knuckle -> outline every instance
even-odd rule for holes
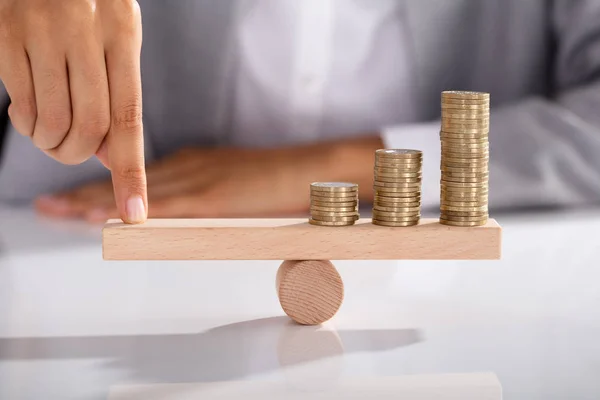
[[[133,33],[138,32],[141,25],[141,11],[138,2],[135,0],[120,0],[115,2],[117,6],[115,11],[112,16],[117,27],[121,33],[126,32]]]
[[[69,131],[71,124],[71,113],[69,108],[64,107],[50,106],[39,112],[39,122],[44,131],[51,134],[64,134]]]
[[[41,73],[40,78],[44,83],[44,87],[42,90],[42,95],[51,98],[58,94],[62,89],[61,84],[64,84],[63,80],[60,74],[56,71],[51,69],[47,69]]]
[[[143,116],[141,102],[134,101],[128,104],[128,105],[117,108],[117,110],[113,112],[112,119],[112,127],[117,130],[127,133],[138,134],[143,125]]]
[[[53,10],[52,6],[49,2],[37,1],[33,7],[29,7],[24,15],[25,21],[27,22],[27,26],[34,27],[39,31],[47,31],[53,20]]]
[[[11,104],[14,112],[22,118],[29,120],[35,120],[37,116],[37,108],[35,100],[33,97],[18,97],[11,101]]]
[[[107,113],[99,112],[89,113],[84,117],[82,121],[78,123],[76,130],[82,136],[96,139],[105,137],[109,130],[110,126],[110,119]]]

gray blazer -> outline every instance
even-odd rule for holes
[[[491,173],[503,183],[502,191],[513,194],[517,202],[525,181],[531,185],[528,196],[521,199],[523,205],[562,204],[572,205],[600,201],[600,0],[406,0],[406,13],[402,16],[414,54],[414,93],[418,94],[415,114],[408,119],[393,121],[399,124],[431,121],[439,118],[440,91],[447,89],[479,90],[490,92],[492,97]],[[226,68],[236,56],[230,49],[231,30],[234,19],[236,0],[139,0],[143,14],[144,40],[142,63],[147,160],[151,161],[184,146],[197,145],[236,144],[237,139],[228,135],[228,109],[232,71]],[[63,166],[45,156],[9,127],[0,168],[0,201],[26,202],[38,194],[60,190],[109,175],[95,159],[78,166]],[[557,176],[568,182],[568,187],[557,187],[550,182]]]

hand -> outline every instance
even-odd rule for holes
[[[51,157],[64,164],[80,164],[95,155],[111,170],[117,208],[120,216],[126,222],[135,223],[145,220],[147,207],[146,180],[144,163],[140,66],[140,56],[142,39],[140,10],[136,0],[0,0],[0,76],[11,99],[9,114],[14,127],[23,135],[31,138],[34,145]]]
[[[340,142],[283,149],[255,150],[231,149],[189,149],[181,151],[148,167],[148,191],[150,206],[149,216],[153,218],[224,217],[270,217],[305,212],[309,204],[309,184],[316,180],[327,181],[340,180],[356,182],[366,189],[361,192],[361,199],[369,201],[371,196],[373,151],[382,146],[378,137],[365,140]],[[117,215],[112,196],[112,187],[108,181],[91,184],[69,192],[39,199],[36,204],[41,213],[57,217],[84,218],[92,222],[102,222]]]

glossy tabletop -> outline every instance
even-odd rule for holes
[[[41,219],[26,209],[0,209],[0,399],[232,399],[236,398],[395,399],[500,399],[530,400],[600,399],[600,209],[569,213],[493,215],[504,229],[502,261],[334,261],[345,283],[345,301],[337,316],[320,328],[293,325],[280,308],[275,291],[275,275],[279,261],[102,261],[100,227]]]

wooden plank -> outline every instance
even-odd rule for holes
[[[417,226],[393,228],[373,225],[370,219],[360,219],[354,226],[336,227],[311,226],[306,219],[151,219],[143,224],[133,225],[124,224],[119,220],[109,220],[103,229],[103,256],[105,260],[391,260],[454,260],[499,259],[501,255],[501,227],[491,218],[484,227],[453,227],[440,224],[437,219],[422,219]]]

